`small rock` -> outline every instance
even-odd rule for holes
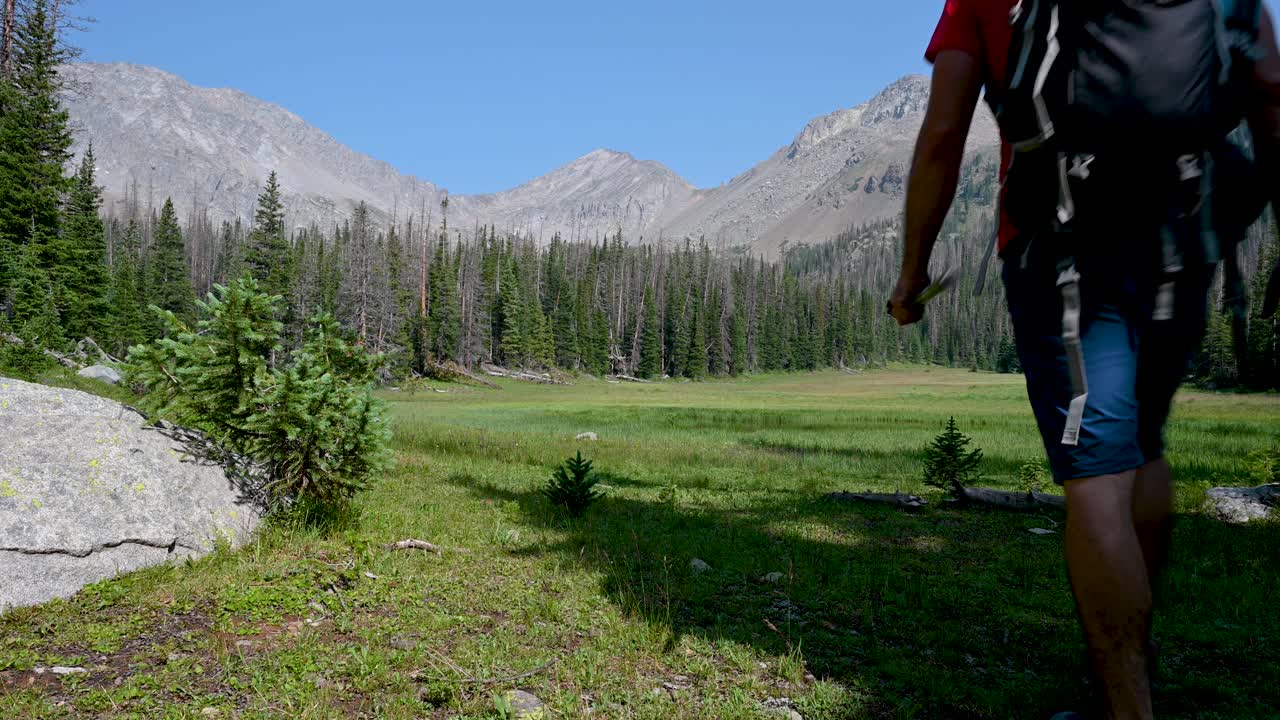
[[[787,697],[774,698],[764,701],[763,705],[766,709],[771,711],[772,716],[789,720],[804,720],[802,715],[794,709],[793,703],[791,699]]]
[[[303,677],[304,681],[310,682],[316,689],[334,689],[339,688],[339,685],[321,675],[314,673],[309,673]]]
[[[166,658],[168,663],[172,663],[176,662],[180,660],[182,656],[177,653],[169,653]]]
[[[701,574],[712,570],[711,566],[702,560],[697,558],[695,558],[690,561],[690,567],[693,572],[697,574]]]
[[[77,372],[79,376],[100,381],[112,385],[118,384],[122,379],[118,371],[108,366],[102,365],[93,365],[82,369]]]
[[[774,571],[776,572],[771,572],[761,578],[761,581],[774,584],[778,584],[782,582],[785,577],[783,573]]]
[[[576,440],[583,441],[598,441],[599,438],[596,432],[584,432],[576,436]]]
[[[390,639],[389,644],[392,648],[406,651],[415,649],[418,644],[417,639],[407,636],[395,636]]]
[[[235,641],[235,645],[240,648],[248,648],[253,646],[253,641],[245,639]]]
[[[662,687],[672,693],[688,690],[690,686],[686,679],[682,681],[675,679],[663,683]]]
[[[1028,532],[1035,535],[1048,535],[1055,534],[1055,531],[1047,529],[1041,528],[1029,528]]]
[[[217,708],[211,707],[206,707],[201,710],[200,714],[205,717],[218,717],[221,715],[221,711]]]
[[[374,580],[380,579],[378,575],[377,575],[367,571],[363,573],[364,577],[369,579]]]
[[[85,674],[89,671],[81,667],[73,667],[55,666],[51,668],[51,672],[56,675],[72,675]]]
[[[522,690],[513,690],[505,693],[504,697],[510,705],[513,713],[513,717],[517,720],[544,720],[550,717],[549,712],[541,700],[532,694]]]

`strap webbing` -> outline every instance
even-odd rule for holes
[[[1063,304],[1063,337],[1072,391],[1072,397],[1062,438],[1062,445],[1077,446],[1088,395],[1088,386],[1081,337],[1081,320],[1082,310],[1080,288],[1080,276],[1073,261],[1060,272],[1057,283],[1061,291]]]

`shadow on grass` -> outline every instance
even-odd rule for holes
[[[859,689],[877,700],[848,717],[1036,717],[1079,705],[1085,693],[1083,654],[1056,536],[1037,537],[1025,529],[1055,523],[1055,518],[991,510],[933,507],[916,514],[878,506],[836,506],[822,501],[713,508],[678,497],[674,503],[614,497],[601,502],[583,521],[565,522],[539,497],[455,475],[448,481],[483,498],[516,502],[530,524],[553,530],[560,540],[514,552],[535,555],[558,553],[570,564],[582,563],[602,574],[602,591],[624,611],[670,631],[669,649],[685,634],[748,645],[781,658],[801,658],[812,674]],[[1159,626],[1166,666],[1184,674],[1167,682],[1157,705],[1163,717],[1259,717],[1279,704],[1274,603],[1277,545],[1273,527],[1226,527],[1195,515],[1181,519],[1166,609]],[[712,567],[701,574],[690,567],[696,557]],[[783,573],[780,583],[764,579],[773,572]]]

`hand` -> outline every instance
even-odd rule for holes
[[[900,326],[906,326],[918,322],[923,318],[925,309],[923,305],[916,303],[915,299],[929,286],[931,281],[927,273],[909,273],[904,271],[899,280],[892,294],[888,304],[888,313],[893,316]]]

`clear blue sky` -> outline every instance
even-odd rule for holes
[[[201,86],[234,87],[291,110],[348,145],[457,193],[496,192],[528,180],[601,146],[664,162],[697,186],[721,184],[785,144],[811,117],[860,103],[903,74],[928,71],[921,56],[943,4],[942,0],[770,0],[451,0],[81,0],[78,11],[98,21],[75,39],[87,60],[129,62],[157,66]]]

